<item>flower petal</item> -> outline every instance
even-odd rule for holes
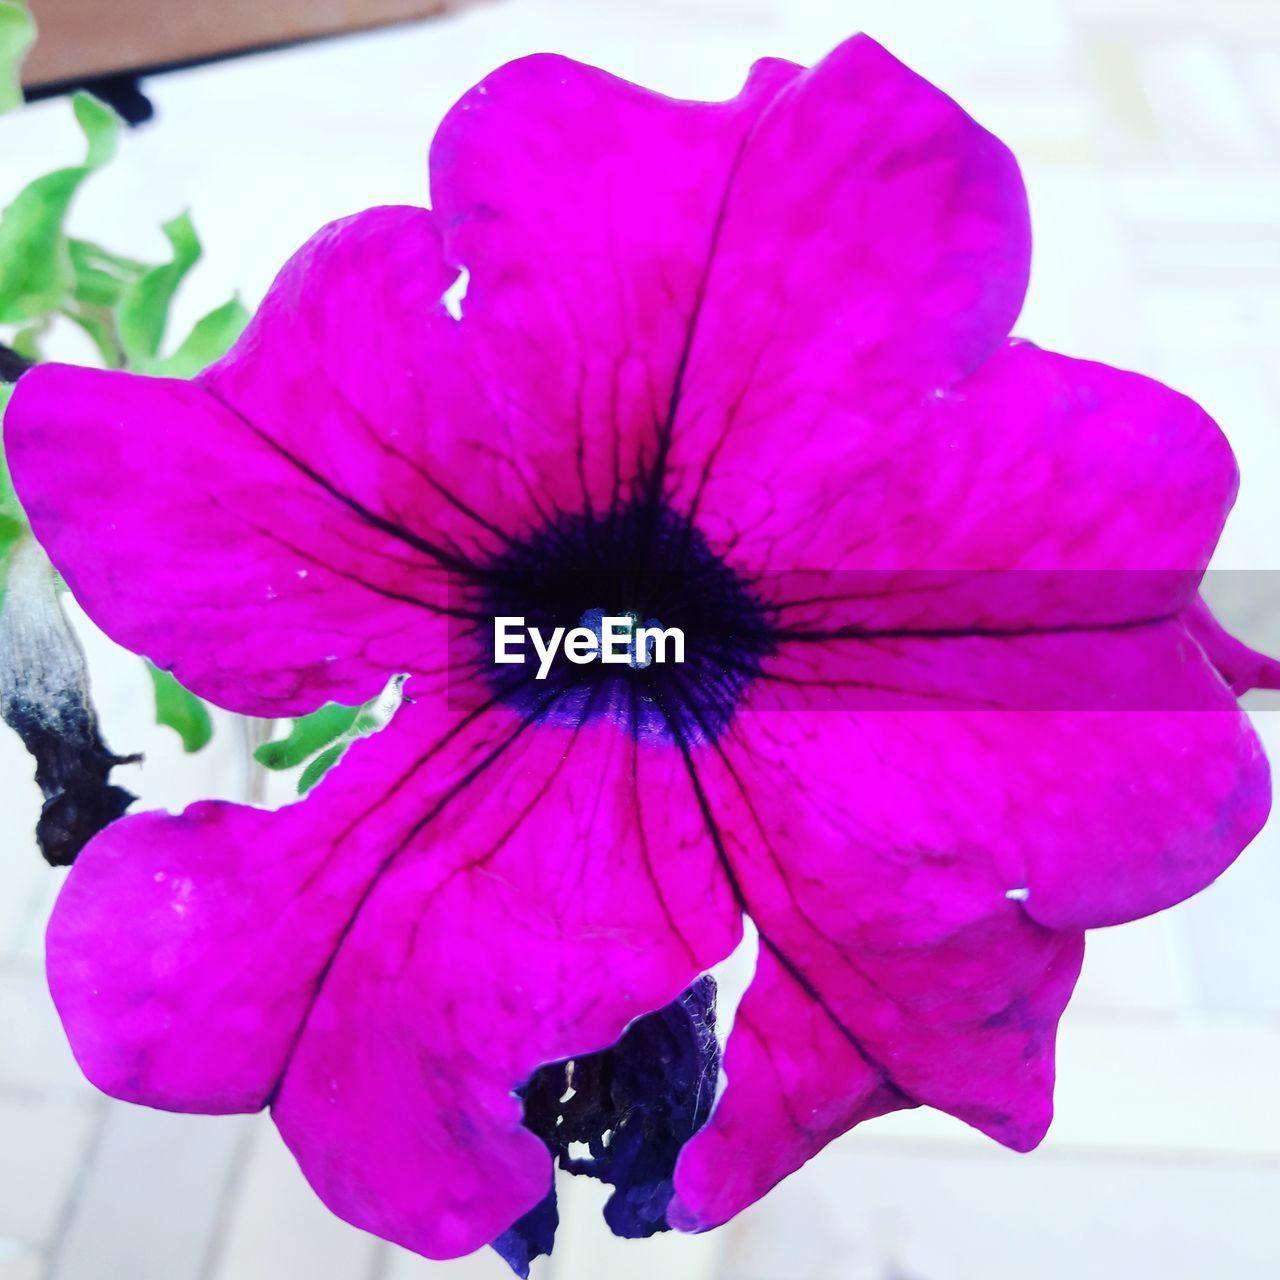
[[[737,1011],[724,1065],[728,1084],[707,1126],[689,1141],[677,1165],[676,1194],[667,1210],[671,1226],[684,1231],[704,1230],[727,1221],[857,1123],[914,1103],[885,1082],[810,995],[766,949],[759,956],[755,976]]]
[[[1118,923],[1161,910],[1199,891],[1225,870],[1266,821],[1270,795],[1268,767],[1255,732],[1231,691],[1178,622],[1123,633],[1085,632],[1056,637],[1007,637],[976,658],[967,652],[974,641],[919,640],[886,655],[893,695],[817,715],[770,692],[767,671],[732,736],[737,748],[754,760],[762,748],[795,750],[786,767],[796,784],[840,791],[882,843],[910,834],[932,847],[964,839],[964,849],[995,861],[1008,888],[1029,888],[1025,909],[1039,922],[1053,928],[1093,928]],[[1073,703],[1054,680],[1043,704],[1018,700],[1036,693],[1032,673],[1041,668],[1065,668],[1083,687]],[[1002,669],[1017,676],[1009,695],[998,692]],[[761,795],[770,795],[769,778],[760,777]],[[887,710],[905,696],[909,710]],[[838,647],[855,652],[858,642],[843,641]]]
[[[443,269],[429,215],[419,210],[377,210],[326,229],[285,269],[241,344],[203,384],[57,366],[38,367],[20,381],[6,419],[6,442],[16,483],[37,535],[87,611],[113,638],[175,671],[186,686],[226,707],[264,716],[303,713],[329,698],[358,703],[378,693],[391,673],[437,666],[453,553],[435,543],[430,518],[443,499],[420,480],[410,507],[393,445],[396,433],[417,421],[388,388],[411,377],[392,323],[386,333],[346,304],[352,291],[329,290],[338,275],[359,270],[360,294],[395,316],[439,305]],[[383,374],[386,391],[376,410],[388,443],[371,434],[367,421],[334,418],[335,390],[318,375],[345,359],[361,370],[350,396]],[[231,402],[265,355],[273,371]]]
[[[1149,379],[1013,342],[945,395],[927,397],[885,422],[848,411],[839,399],[807,419],[801,405],[730,431],[703,490],[701,523],[711,540],[759,578],[759,589],[779,607],[783,630],[953,630],[1121,622],[1176,613],[1191,599],[1236,493],[1237,474],[1230,448],[1212,420],[1195,403]]]
[[[528,460],[536,472],[538,493],[551,509],[604,510],[655,463],[661,424],[667,420],[713,246],[717,220],[741,147],[762,111],[799,69],[781,61],[760,62],[739,97],[721,104],[672,100],[560,56],[540,54],[503,66],[465,95],[441,124],[431,149],[431,190],[450,259],[470,273],[460,329],[469,330],[473,372],[491,401],[495,455]]]
[[[631,1019],[670,1003],[700,971],[732,950],[738,931],[738,913],[715,866],[678,755],[642,748],[606,724],[570,732],[539,728],[477,804],[433,824],[423,836],[468,856],[453,863],[411,853],[384,873],[351,927],[300,1037],[273,1112],[281,1131],[317,1192],[340,1217],[430,1257],[457,1256],[493,1239],[545,1196],[551,1179],[547,1149],[520,1125],[521,1107],[513,1093],[539,1066],[613,1044]]]
[[[462,576],[504,544],[504,530],[533,508],[527,492],[533,473],[516,457],[505,470],[499,463],[502,410],[475,374],[479,361],[473,327],[458,325],[445,298],[458,273],[445,257],[438,218],[425,208],[393,207],[370,210],[324,227],[284,266],[242,338],[227,356],[199,376],[214,397],[340,489],[348,505],[389,526],[402,544],[398,549],[443,599],[446,572]],[[514,470],[524,487],[502,483]]]
[[[1129,626],[994,632],[875,631],[838,637],[792,638],[765,660],[751,703],[759,709],[834,711],[942,711],[950,709],[1085,713],[1234,711],[1217,672],[1180,618]]]
[[[742,461],[762,446],[752,477],[771,475],[770,493],[788,493],[781,476],[773,483],[772,462],[779,459],[788,478],[857,445],[847,420],[883,421],[926,392],[951,385],[981,364],[1006,337],[1022,304],[1031,260],[1026,196],[1016,162],[1006,148],[946,96],[863,35],[841,46],[779,94],[748,141],[727,200],[673,433],[673,485],[682,502],[697,506],[708,468],[742,478]],[[717,499],[722,486],[706,493],[706,503],[723,516],[736,510]],[[757,488],[752,509],[769,508],[770,496]],[[797,502],[817,483],[812,476],[794,495]]]
[[[761,954],[776,961],[756,978],[741,1049],[729,1038],[726,1091],[707,1128],[691,1141],[677,1170],[675,1222],[704,1228],[730,1217],[845,1127],[888,1106],[917,1101],[950,1112],[1018,1150],[1036,1145],[1051,1114],[1054,1029],[1079,969],[1083,929],[1134,918],[1188,897],[1216,877],[1262,826],[1269,802],[1266,765],[1254,734],[1224,685],[1176,623],[1124,639],[1140,647],[1153,679],[1175,686],[1177,709],[1157,711],[799,711],[778,707],[744,710],[715,751],[691,755],[725,865],[761,935]],[[793,1073],[777,1066],[799,1043],[827,1043],[831,1075]],[[769,1116],[762,1144],[750,1158],[742,1153],[748,1114]],[[1122,638],[1106,633],[1074,637],[1108,671],[1107,648]],[[1016,652],[1047,640],[1033,637],[1006,642]],[[816,1007],[832,1025],[815,1033]]]
[[[677,1167],[669,1220],[681,1231],[704,1230],[728,1221],[854,1125],[923,1100],[952,1112],[1019,1151],[1035,1147],[1051,1120],[1055,1026],[1076,981],[1083,952],[1083,936],[1042,931],[1024,919],[1017,930],[996,917],[932,922],[936,935],[917,928],[905,943],[889,942],[903,919],[874,898],[865,905],[867,925],[885,930],[883,946],[859,949],[855,963],[827,964],[823,981],[833,979],[830,997],[788,958],[762,950],[757,974],[734,1023],[725,1062],[726,1088],[707,1126],[690,1140]],[[822,967],[797,944],[805,968]]]
[[[184,1111],[251,1111],[274,1101],[277,1122],[318,1192],[335,1211],[359,1225],[431,1256],[454,1256],[493,1240],[545,1195],[551,1175],[548,1150],[523,1127],[515,1091],[539,1066],[614,1043],[632,1019],[667,1004],[737,943],[741,918],[713,859],[679,757],[643,748],[605,724],[574,731],[538,727],[481,701],[462,714],[437,695],[417,693],[383,732],[359,743],[306,800],[273,814],[228,804],[199,804],[180,817],[150,813],[115,824],[88,846],[59,899],[49,932],[50,984],[77,1057],[94,1084],[125,1100]]]
[[[60,894],[48,928],[47,951],[50,987],[77,1057],[89,1080],[114,1097],[172,1110],[219,1113],[258,1110],[271,1095],[310,1001],[350,914],[411,821],[455,785],[475,758],[499,740],[492,725],[454,729],[423,700],[401,708],[385,731],[353,745],[344,759],[305,800],[273,812],[222,802],[199,802],[178,816],[150,811],[115,822],[86,846]]]

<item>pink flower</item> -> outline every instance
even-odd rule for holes
[[[373,696],[393,672],[410,673],[410,701],[303,801],[275,813],[219,802],[123,819],[94,840],[71,872],[49,928],[49,981],[80,1064],[112,1096],[163,1108],[224,1114],[268,1108],[321,1198],[347,1220],[431,1257],[460,1255],[498,1237],[547,1196],[552,1160],[516,1096],[544,1067],[610,1047],[637,1018],[666,1008],[756,924],[760,961],[727,1043],[724,1093],[680,1155],[665,1220],[690,1231],[725,1221],[855,1123],[896,1108],[932,1105],[1023,1151],[1050,1123],[1055,1027],[1079,972],[1085,930],[1156,912],[1204,888],[1259,831],[1269,804],[1268,768],[1234,694],[1278,671],[1214,628],[1195,592],[1237,487],[1229,446],[1197,405],[1149,380],[1008,340],[1026,285],[1030,246],[1025,192],[1013,157],[948,99],[864,37],[810,69],[764,61],[732,102],[674,102],[558,57],[536,56],[498,70],[450,112],[431,147],[432,209],[378,208],[324,228],[285,268],[237,349],[193,383],[47,366],[22,378],[5,428],[17,484],[39,537],[93,619],[213,701],[251,715],[286,716]],[[549,681],[490,662],[495,614],[575,623],[595,608],[685,627],[685,665],[556,667]]]

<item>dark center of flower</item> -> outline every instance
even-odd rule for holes
[[[773,644],[767,614],[741,577],[714,553],[690,520],[664,506],[637,503],[604,513],[563,514],[521,541],[512,543],[477,576],[473,611],[481,620],[485,674],[503,700],[539,722],[571,726],[606,717],[642,740],[680,742],[690,745],[714,739],[725,727]],[[521,642],[512,644],[524,660],[503,666],[494,660],[494,619],[523,619]],[[612,619],[615,661],[573,661],[565,643],[578,629],[581,653],[589,632],[599,646]],[[528,628],[536,629],[545,651],[563,627],[555,651],[542,660]]]

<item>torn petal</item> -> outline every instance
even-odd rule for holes
[[[538,1257],[551,1255],[559,1222],[559,1215],[554,1185],[547,1196],[492,1242],[492,1247],[522,1280],[527,1280],[532,1262]]]
[[[672,1004],[633,1023],[613,1048],[539,1069],[524,1092],[526,1126],[542,1138],[569,1172],[596,1178],[617,1188],[605,1207],[604,1218],[616,1236],[641,1239],[668,1229],[667,1208],[673,1193],[673,1175],[680,1152],[710,1115],[715,1095],[720,1054],[715,1034],[715,980],[705,974]]]

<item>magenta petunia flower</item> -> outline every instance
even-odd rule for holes
[[[68,877],[48,932],[49,981],[79,1062],[100,1089],[140,1104],[214,1114],[268,1108],[317,1193],[348,1221],[434,1258],[497,1242],[519,1268],[547,1241],[552,1155],[579,1141],[618,1190],[610,1221],[626,1234],[721,1224],[860,1120],[921,1103],[951,1113],[1018,1151],[1035,1146],[1050,1121],[1055,1027],[1080,969],[1084,931],[1164,909],[1209,884],[1256,834],[1270,803],[1266,762],[1235,695],[1280,673],[1216,628],[1196,592],[1237,486],[1230,448],[1196,404],[1147,379],[1009,340],[1029,273],[1025,193],[1012,155],[951,101],[864,37],[810,68],[763,61],[731,102],[675,102],[556,56],[536,56],[499,69],[452,109],[431,146],[432,208],[377,208],[325,228],[287,265],[233,353],[191,383],[63,367],[38,367],[19,383],[5,428],[13,472],[36,533],[93,619],[221,706],[268,717],[363,701],[405,672],[409,701],[302,801],[274,813],[222,802],[125,818],[94,839]],[[683,630],[684,663],[496,665],[494,618],[574,627],[605,612]],[[705,974],[742,940],[745,915],[759,932],[759,961],[728,1038],[720,1093]]]

